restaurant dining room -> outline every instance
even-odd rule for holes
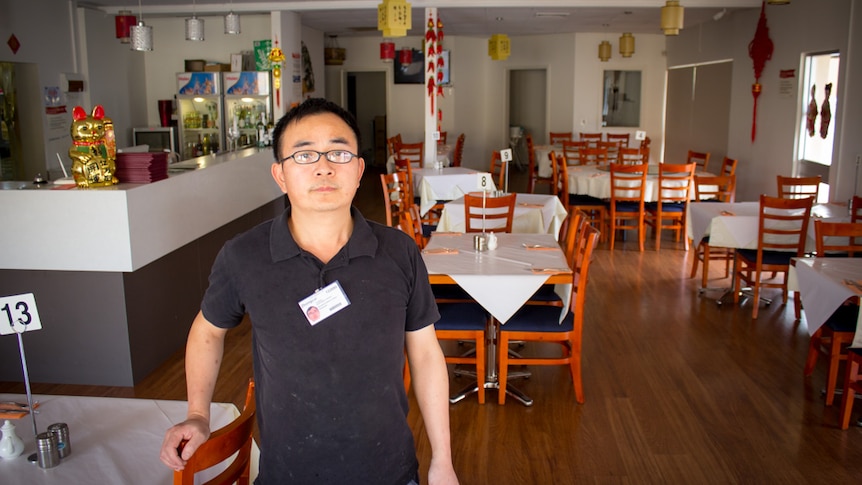
[[[212,434],[181,473],[159,461],[165,431],[188,418],[186,341],[223,245],[291,207],[273,167],[292,162],[266,145],[267,127],[308,98],[327,98],[356,119],[357,153],[306,151],[331,173],[364,164],[352,206],[370,222],[396,230],[424,268],[440,316],[433,328],[447,366],[449,435],[453,468],[461,484],[637,483],[856,483],[862,472],[862,197],[858,192],[862,149],[862,56],[853,39],[862,34],[862,2],[855,0],[415,1],[34,0],[0,6],[0,110],[2,168],[0,283],[0,483],[203,483],[221,473],[236,473],[220,483],[255,483],[262,449],[257,420],[268,406],[255,355],[260,331],[248,314],[226,334],[209,412]],[[112,118],[118,151],[134,153],[133,127],[169,127],[220,138],[210,154],[166,163],[165,179],[87,188],[67,174],[73,105],[99,106]],[[207,108],[209,127],[186,128],[178,112],[163,112],[177,93],[176,76],[198,58],[208,72],[255,71],[271,88],[257,128],[239,127],[230,108]],[[424,416],[428,374],[412,360],[410,338],[394,373],[399,398],[403,381],[420,482],[433,484],[432,445],[440,437],[431,417]],[[40,86],[38,97],[14,80],[15,71]],[[260,144],[237,146],[247,131]],[[357,398],[333,387],[332,400]],[[101,221],[80,206],[103,208]],[[41,14],[56,9],[60,21]]]

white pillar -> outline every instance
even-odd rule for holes
[[[424,110],[424,126],[425,130],[424,145],[424,167],[433,167],[437,157],[437,149],[436,151],[437,140],[434,139],[434,135],[437,131],[437,112],[438,106],[436,93],[436,64],[437,60],[436,49],[430,49],[427,43],[423,44],[425,50],[423,71],[425,80],[425,88],[422,95],[425,97]],[[426,8],[424,18],[422,24],[424,29],[419,34],[424,38],[426,32],[429,18],[432,21],[435,29],[437,24],[437,8]],[[429,85],[433,82],[434,87],[429,97]],[[429,72],[428,67],[429,64],[435,67],[434,71]]]

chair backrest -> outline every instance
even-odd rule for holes
[[[850,214],[851,216],[851,222],[858,222],[862,221],[862,197],[854,195],[851,200],[852,209]]]
[[[815,203],[819,193],[819,188],[821,181],[820,175],[815,176],[801,177],[789,177],[777,175],[778,195],[779,198],[799,198],[814,197]]]
[[[254,381],[250,379],[244,408],[240,416],[227,425],[212,432],[208,440],[202,444],[188,460],[183,470],[174,472],[174,485],[190,485],[194,483],[194,475],[198,472],[209,468],[224,461],[236,453],[238,454],[228,468],[204,485],[234,483],[249,484],[251,448],[256,409],[254,394]],[[185,442],[180,445],[181,450]]]
[[[696,165],[694,163],[684,164],[671,164],[665,163],[659,165],[659,194],[657,207],[660,212],[664,204],[682,204],[686,205],[690,199],[691,188]]]
[[[608,142],[613,142],[619,145],[620,148],[625,148],[629,146],[630,136],[628,133],[620,134],[607,133],[606,138]]]
[[[817,256],[826,256],[831,253],[834,255],[836,253],[852,257],[856,254],[862,254],[862,223],[844,222],[828,222],[818,219],[814,221],[815,231],[815,238]]]
[[[567,164],[568,165],[566,157],[562,154],[556,155],[554,151],[550,151],[548,156],[552,167],[552,176],[553,180],[552,185],[552,193],[558,197],[568,213],[569,207],[568,180]]]
[[[729,158],[725,156],[722,163],[721,171],[719,175],[730,176],[734,176],[738,164],[738,160]]]
[[[502,160],[500,151],[493,151],[491,159],[489,173],[491,173],[498,190],[504,190],[505,174],[505,164]]]
[[[566,140],[571,141],[573,136],[572,132],[549,132],[549,144],[557,144],[561,143]]]
[[[574,314],[574,331],[580,333],[582,329],[586,296],[586,290],[588,279],[590,265],[593,258],[593,252],[598,242],[599,236],[599,230],[589,224],[585,224],[582,233],[576,242],[574,257],[574,261],[572,265],[573,277],[571,307]]]
[[[580,156],[580,150],[586,147],[586,142],[581,140],[575,141],[566,140],[562,142],[562,154],[566,157],[567,163],[571,163],[576,165],[581,163],[579,162]]]
[[[485,221],[485,230],[489,231],[511,233],[516,194],[511,193],[496,197],[485,197],[468,193],[464,195],[465,218],[465,232],[483,232],[483,213]],[[500,221],[504,223],[502,227],[496,227]]]
[[[579,139],[587,142],[589,147],[596,147],[600,141],[604,138],[601,132],[597,133],[591,133],[579,132]]]
[[[651,141],[650,137],[646,136],[640,143],[640,148],[644,159],[644,163],[648,163],[650,158]]]
[[[583,236],[584,232],[585,226],[589,224],[589,218],[586,213],[580,210],[576,210],[570,212],[562,228],[560,238],[561,245],[566,256],[568,266],[575,271],[576,256],[577,254],[577,246]]]
[[[417,143],[401,143],[397,150],[397,154],[396,157],[402,159],[408,159],[413,164],[417,164],[418,168],[422,168],[424,163],[424,142],[419,142]]]
[[[710,157],[710,152],[698,152],[689,150],[687,156],[686,163],[696,163],[698,170],[703,171],[707,171],[707,167],[709,163]]]
[[[759,266],[764,251],[777,251],[794,252],[798,257],[803,255],[811,209],[814,199],[810,197],[799,199],[790,199],[773,197],[761,195],[760,200],[759,223],[757,257]]]
[[[439,134],[439,138],[437,142],[439,144],[446,144],[447,142],[447,132],[445,131],[440,131]]]
[[[465,140],[465,135],[463,132],[457,139],[454,151],[452,166],[455,167],[460,167],[462,162],[463,153]]]
[[[735,198],[735,176],[713,176],[693,175],[695,195],[695,200],[699,201],[712,200],[723,202],[734,202]]]
[[[613,161],[617,160],[620,148],[620,144],[616,142],[602,141],[598,141],[596,147],[596,148],[600,149],[605,149],[606,153],[606,159],[609,161]]]
[[[611,203],[613,207],[616,202],[639,202],[643,212],[648,164],[632,165],[624,165],[612,163],[610,166],[611,182]]]
[[[416,243],[420,250],[425,248],[426,241],[422,229],[420,209],[417,204],[413,203],[408,206],[406,210],[402,211],[399,216],[399,229],[412,237]]]
[[[394,224],[398,224],[401,213],[408,207],[413,204],[412,191],[409,184],[410,184],[408,172],[406,171],[396,171],[390,174],[382,174],[380,175],[383,192],[387,226],[394,227]]]
[[[582,165],[602,165],[607,164],[609,160],[608,156],[608,152],[606,148],[590,147],[580,149],[580,154],[579,163]]]
[[[387,139],[387,144],[389,151],[389,156],[396,156],[398,148],[402,144],[401,134],[397,134]]]
[[[644,153],[641,148],[635,148],[623,147],[618,150],[616,162],[617,163],[625,165],[636,165],[646,163],[648,163],[648,159],[644,158]]]

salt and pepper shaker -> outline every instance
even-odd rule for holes
[[[0,438],[0,458],[7,459],[14,458],[22,454],[24,447],[23,441],[17,436],[14,425],[10,420],[6,420],[0,431],[2,431],[2,438]]]
[[[68,425],[65,423],[56,423],[48,426],[47,431],[55,435],[57,439],[57,446],[60,458],[64,458],[71,454],[71,445]]]
[[[489,235],[487,239],[487,249],[490,250],[495,250],[498,246],[498,242],[497,237],[492,230]]]
[[[57,437],[54,433],[48,432],[44,432],[36,435],[36,439],[37,463],[40,468],[51,468],[57,466],[60,462],[60,453],[58,447]]]

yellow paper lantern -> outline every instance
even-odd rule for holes
[[[619,40],[619,51],[623,58],[627,58],[631,57],[635,50],[635,39],[632,34],[627,32],[622,35]]]
[[[493,34],[488,43],[488,55],[494,60],[506,60],[509,56],[511,52],[511,47],[510,40],[506,34]]]
[[[661,28],[664,32],[665,35],[678,35],[684,24],[684,8],[680,5],[678,0],[667,0],[666,5],[661,8]]]
[[[607,62],[611,57],[611,50],[612,52],[611,44],[607,41],[603,41],[599,44],[598,51],[598,56],[602,62]]]
[[[410,29],[412,21],[411,16],[411,5],[404,0],[384,0],[378,7],[378,30],[382,31],[384,37],[401,37],[406,36],[407,31]]]

